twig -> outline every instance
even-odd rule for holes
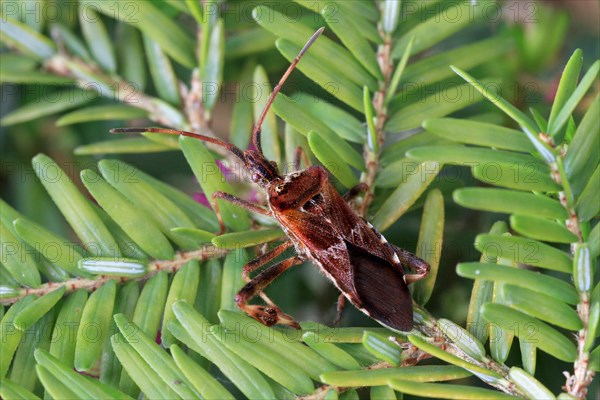
[[[509,394],[521,397],[526,397],[510,380],[508,376],[509,369],[505,364],[494,361],[491,357],[486,356],[487,362],[483,362],[472,357],[466,353],[455,343],[437,326],[436,319],[423,308],[416,306],[416,309],[424,320],[419,324],[418,329],[425,337],[433,340],[432,343],[446,352],[455,356],[475,366],[482,368],[499,375],[503,378],[497,381],[483,381],[487,384]]]
[[[338,387],[330,385],[323,385],[315,390],[314,392],[308,395],[296,397],[297,400],[322,400],[326,399],[331,389],[336,391],[338,395],[349,389],[349,388]]]
[[[587,339],[590,333],[588,329],[590,309],[590,298],[589,292],[584,291],[580,291],[579,296],[579,302],[577,306],[577,312],[583,327],[577,334],[577,357],[574,363],[572,376],[569,372],[564,372],[566,379],[563,389],[572,396],[579,399],[586,399],[588,388],[592,381],[595,374],[589,367],[590,362],[589,357],[589,352],[586,348]],[[573,234],[577,236],[579,243],[583,243],[583,237],[581,228],[575,208],[572,206],[573,198],[569,196],[572,194],[570,183],[566,178],[566,174],[562,163],[565,153],[561,151],[559,160],[551,165],[551,176],[555,182],[559,184],[563,189],[559,194],[559,198],[560,202],[566,210],[569,216],[566,222],[566,226]],[[554,142],[550,139],[545,141],[554,148],[555,146]],[[547,134],[541,132],[540,136],[542,139],[549,138]],[[571,252],[574,253],[576,247],[571,245]]]
[[[200,130],[202,134],[215,137],[214,133],[209,127],[207,122],[199,117],[190,118],[190,114],[195,116],[198,108],[198,83],[189,91],[189,98],[183,98],[184,109],[183,113],[161,100],[131,87],[122,77],[107,73],[101,70],[95,65],[86,62],[80,59],[67,54],[55,54],[45,62],[44,68],[53,74],[76,79],[80,87],[95,91],[101,95],[116,99],[130,106],[142,109],[148,112],[148,118],[156,123],[178,130]],[[235,158],[224,148],[206,143],[213,151],[234,162]],[[102,88],[112,88],[108,92]]]
[[[197,260],[202,261],[213,258],[218,258],[225,255],[227,251],[211,245],[202,248],[198,250],[177,253],[173,260],[155,260],[147,264],[147,272],[144,276],[130,277],[120,277],[101,275],[93,279],[77,278],[70,279],[62,282],[48,282],[36,288],[22,288],[18,296],[0,299],[0,304],[9,305],[16,303],[20,299],[29,295],[41,296],[53,291],[61,287],[65,287],[65,293],[68,294],[80,289],[88,291],[94,291],[110,280],[114,280],[119,283],[123,283],[132,280],[146,280],[161,271],[166,271],[169,273],[177,272],[183,265],[192,260]]]
[[[393,63],[391,54],[392,46],[392,38],[390,34],[385,34],[380,28],[380,34],[383,39],[383,43],[378,47],[377,58],[384,79],[378,82],[379,87],[373,98],[373,107],[375,111],[375,126],[377,142],[377,151],[372,151],[367,143],[364,149],[367,172],[361,177],[361,181],[367,185],[368,190],[365,194],[360,210],[360,215],[365,216],[367,210],[369,205],[373,199],[374,185],[379,166],[379,150],[382,146],[385,136],[384,128],[387,120],[387,110],[385,102],[393,70]]]
[[[589,368],[590,361],[589,358],[589,353],[586,349],[585,346],[589,332],[588,328],[590,307],[589,293],[585,292],[580,292],[580,300],[577,309],[578,314],[583,324],[583,328],[577,333],[577,357],[574,363],[574,372],[572,376],[568,372],[564,372],[567,379],[564,388],[570,395],[582,400],[587,397],[588,388],[593,379],[595,372]]]
[[[161,100],[136,89],[132,91],[131,84],[125,81],[122,77],[100,70],[96,65],[88,63],[78,58],[65,53],[54,55],[45,62],[44,68],[56,75],[77,79],[79,86],[97,92],[101,95],[117,99],[130,106],[142,109],[148,112],[148,118],[156,123],[178,130],[190,130],[212,137],[216,137],[210,126],[210,122],[204,118],[205,112],[201,101],[202,97],[202,86],[196,69],[193,74],[189,91],[182,83],[178,91],[182,97],[182,110],[178,110]],[[228,167],[240,180],[245,179],[239,167],[239,160],[225,148],[204,142],[210,149],[224,158]],[[102,88],[112,88],[109,94]]]

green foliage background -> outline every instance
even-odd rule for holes
[[[598,149],[600,145],[597,37],[571,29],[568,13],[541,3],[447,2],[235,2],[159,1],[4,1],[2,7],[0,80],[3,84],[0,294],[2,301],[0,368],[2,398],[107,398],[145,395],[150,398],[286,398],[312,394],[317,398],[396,398],[414,396],[448,398],[516,396],[547,399],[564,391],[562,371],[577,372],[583,357],[591,360],[590,370],[598,371],[600,354],[595,340],[600,312],[597,260],[600,250]],[[302,321],[303,332],[263,327],[236,311],[232,298],[242,285],[241,267],[256,254],[258,243],[281,241],[283,234],[274,222],[220,202],[228,233],[217,237],[218,225],[214,213],[191,198],[221,190],[248,199],[261,197],[221,149],[190,139],[145,133],[143,137],[109,137],[109,128],[157,125],[215,135],[246,149],[253,123],[273,85],[308,38],[321,25],[327,31],[309,50],[278,96],[263,128],[263,147],[268,158],[289,166],[299,145],[312,161],[326,165],[341,193],[363,180],[371,183],[374,198],[365,216],[393,243],[421,255],[433,265],[431,277],[413,286],[418,329],[408,334],[390,332],[348,306],[339,329],[329,329],[338,292],[309,265],[292,269],[268,288],[268,293],[285,312]],[[91,341],[88,329],[59,334],[74,325],[98,327]],[[589,399],[598,396],[597,377],[590,384]],[[582,302],[590,306],[582,321]],[[414,366],[426,352],[433,356]]]

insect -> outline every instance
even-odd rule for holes
[[[338,302],[338,321],[344,305],[344,297],[365,314],[382,324],[395,330],[408,331],[413,327],[412,299],[407,284],[424,278],[429,271],[429,265],[423,260],[405,250],[393,246],[368,222],[353,211],[348,202],[368,188],[363,183],[352,189],[342,197],[330,183],[327,171],[322,166],[313,166],[284,175],[279,173],[276,163],[265,158],[261,146],[261,126],[266,114],[279,90],[302,56],[322,32],[322,27],[307,42],[273,90],[263,111],[254,127],[251,138],[255,150],[242,150],[235,146],[212,137],[189,132],[159,128],[128,128],[116,129],[111,132],[154,132],[188,136],[224,147],[239,158],[250,174],[252,181],[256,183],[266,192],[268,208],[255,204],[223,192],[213,192],[213,201],[222,232],[225,228],[215,200],[222,199],[256,213],[274,217],[279,223],[287,236],[286,241],[246,264],[243,269],[243,276],[247,283],[237,294],[235,300],[238,306],[249,315],[266,325],[283,324],[299,327],[292,317],[286,314],[263,293],[264,289],[286,270],[307,260],[311,261],[341,292]],[[251,279],[250,274],[273,260],[291,247],[295,248],[296,255],[271,266]],[[258,295],[264,299],[266,305],[255,305],[247,304]],[[404,274],[403,266],[413,270],[416,274]],[[297,151],[296,163],[298,168],[301,152]]]

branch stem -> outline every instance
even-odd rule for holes
[[[579,304],[577,306],[577,312],[583,324],[583,328],[578,332],[576,337],[577,343],[577,356],[573,367],[574,371],[572,376],[565,371],[565,375],[567,379],[564,388],[572,397],[583,400],[587,398],[588,388],[592,381],[595,373],[590,367],[590,356],[589,352],[586,348],[586,344],[589,333],[588,327],[589,323],[590,307],[590,303],[589,292],[581,292]]]
[[[418,328],[419,332],[425,336],[425,338],[430,339],[431,343],[448,353],[457,357],[473,365],[475,369],[479,370],[484,369],[490,372],[491,376],[498,375],[502,378],[493,381],[484,379],[480,377],[485,383],[509,394],[521,397],[528,397],[523,393],[513,384],[509,378],[509,369],[505,364],[494,361],[491,356],[485,355],[485,361],[477,360],[466,353],[443,332],[438,326],[436,320],[427,310],[422,307],[415,305],[415,311],[423,319],[419,323]]]
[[[580,291],[579,296],[579,302],[577,306],[577,312],[583,327],[577,333],[576,339],[577,343],[577,357],[574,363],[572,375],[567,372],[564,373],[566,377],[566,382],[563,388],[572,396],[582,400],[587,397],[588,388],[591,383],[595,373],[590,367],[589,352],[586,348],[586,344],[589,334],[590,299],[588,291]],[[552,174],[553,179],[564,189],[559,193],[559,200],[568,213],[569,217],[566,222],[567,228],[578,237],[578,243],[583,243],[583,236],[579,219],[574,206],[574,196],[564,167],[563,160],[564,154],[561,153],[557,158],[557,162],[551,166]],[[574,254],[576,246],[572,245],[571,250]]]
[[[172,260],[156,260],[152,261],[147,264],[147,273],[141,277],[120,277],[100,275],[93,279],[75,278],[60,282],[48,282],[36,288],[23,288],[20,292],[18,296],[0,299],[0,304],[7,305],[14,304],[22,298],[31,295],[42,296],[61,287],[65,287],[65,295],[81,289],[92,292],[97,289],[110,280],[114,280],[121,284],[131,280],[146,280],[161,271],[166,271],[169,273],[177,272],[183,265],[192,260],[196,260],[203,261],[209,259],[223,257],[227,252],[212,245],[193,251],[177,253],[176,257]]]
[[[392,38],[390,34],[385,34],[380,28],[380,33],[383,39],[383,43],[378,47],[377,58],[384,79],[378,82],[378,91],[374,94],[372,103],[375,113],[375,134],[377,142],[373,151],[367,143],[364,148],[364,154],[367,170],[361,178],[361,182],[366,184],[368,188],[360,209],[360,215],[365,216],[369,205],[372,201],[374,197],[374,186],[375,180],[379,167],[379,152],[382,147],[385,137],[384,127],[387,120],[387,114],[386,99],[393,71],[393,62],[391,53],[392,47]]]

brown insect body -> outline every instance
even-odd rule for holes
[[[354,212],[347,202],[347,198],[341,196],[329,182],[328,174],[323,167],[316,166],[284,175],[279,173],[276,163],[266,159],[261,149],[260,128],[263,120],[282,84],[308,48],[321,33],[321,28],[309,40],[274,89],[252,133],[252,141],[256,150],[241,150],[233,145],[214,138],[194,133],[160,128],[132,128],[116,129],[112,132],[155,132],[188,136],[225,147],[240,159],[254,181],[266,191],[268,209],[222,192],[213,192],[213,204],[223,232],[225,228],[215,199],[223,199],[254,212],[274,217],[286,233],[288,240],[244,266],[243,273],[247,283],[236,296],[236,304],[253,317],[266,325],[281,323],[299,327],[293,319],[281,311],[262,291],[276,278],[292,266],[300,264],[307,259],[313,262],[326,277],[330,279],[348,300],[364,313],[384,325],[396,330],[407,331],[412,329],[412,300],[407,284],[422,278],[429,272],[428,263],[408,252],[390,245],[374,227]],[[293,245],[297,255],[269,267],[252,279],[248,275],[253,271],[267,264]],[[266,306],[250,305],[246,303],[258,294],[267,302]],[[349,191],[349,197],[358,194],[365,187],[360,186]],[[404,275],[403,265],[411,269],[416,270],[418,274]]]
[[[412,301],[406,282],[400,260],[395,250],[372,225],[356,214],[328,181],[328,174],[322,167],[317,166],[287,175],[282,182],[276,180],[267,186],[268,204],[273,214],[294,244],[298,254],[307,258],[320,268],[322,273],[332,281],[351,303],[367,315],[392,328],[404,331],[412,329]]]

